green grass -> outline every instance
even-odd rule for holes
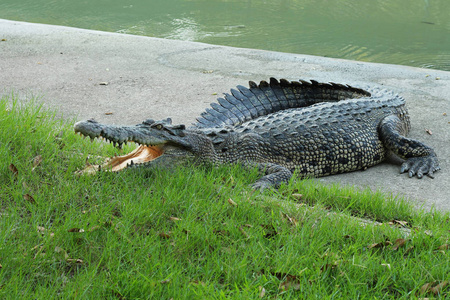
[[[448,214],[417,211],[401,199],[388,199],[383,194],[334,186],[325,187],[313,180],[295,180],[276,191],[254,192],[248,187],[259,175],[234,166],[221,168],[187,167],[171,172],[130,171],[118,173],[103,172],[93,176],[79,176],[74,174],[76,170],[83,168],[88,154],[90,162],[101,161],[97,156],[111,156],[118,151],[108,144],[83,139],[73,133],[70,122],[60,120],[34,102],[22,105],[12,97],[3,97],[0,103],[0,267],[0,298],[11,299],[96,299],[261,299],[281,298],[286,299],[391,299],[425,297],[450,297],[448,285],[450,266],[448,240],[450,227]],[[394,220],[407,222],[406,229],[388,223]],[[363,218],[379,222],[366,223]]]

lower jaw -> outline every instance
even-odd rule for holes
[[[83,170],[76,172],[82,174],[93,174],[100,170],[103,170],[116,172],[124,169],[131,165],[146,163],[155,159],[163,154],[163,150],[157,146],[153,146],[140,145],[136,149],[129,153],[125,155],[120,156],[116,156],[109,159],[102,165],[94,165],[88,164]]]

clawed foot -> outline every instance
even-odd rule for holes
[[[251,185],[252,189],[261,191],[272,188],[277,189],[283,182],[286,183],[289,181],[292,176],[292,172],[290,170],[283,166],[271,163],[261,163],[256,165],[259,171],[265,175]],[[256,164],[249,164],[249,166],[254,167]]]
[[[273,188],[277,188],[273,184],[266,180],[259,180],[249,186],[254,190],[258,190],[262,192],[263,191],[267,189]]]
[[[408,174],[410,178],[416,175],[419,179],[426,175],[430,177],[430,178],[434,178],[433,172],[440,170],[439,164],[436,156],[432,156],[418,157],[413,157],[406,160],[401,166],[400,174],[405,172],[409,170]]]

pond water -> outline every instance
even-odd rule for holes
[[[61,25],[90,29],[217,44],[323,56],[373,62],[399,64],[450,71],[450,0],[322,0],[179,0],[0,0],[0,18],[23,21]]]

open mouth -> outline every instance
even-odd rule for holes
[[[104,164],[100,165],[92,165],[87,162],[86,167],[82,170],[78,171],[78,173],[83,174],[92,174],[98,172],[96,171],[104,170],[116,172],[126,168],[129,166],[137,164],[142,164],[153,160],[162,155],[165,151],[161,148],[163,147],[155,146],[139,145],[136,149],[129,153],[125,155],[112,157],[107,160]]]
[[[119,171],[125,168],[129,165],[137,164],[141,164],[152,160],[162,155],[163,154],[163,150],[157,146],[153,146],[140,145],[136,149],[129,153],[125,155],[121,156],[116,156],[112,158],[106,163],[109,168],[113,171]]]

